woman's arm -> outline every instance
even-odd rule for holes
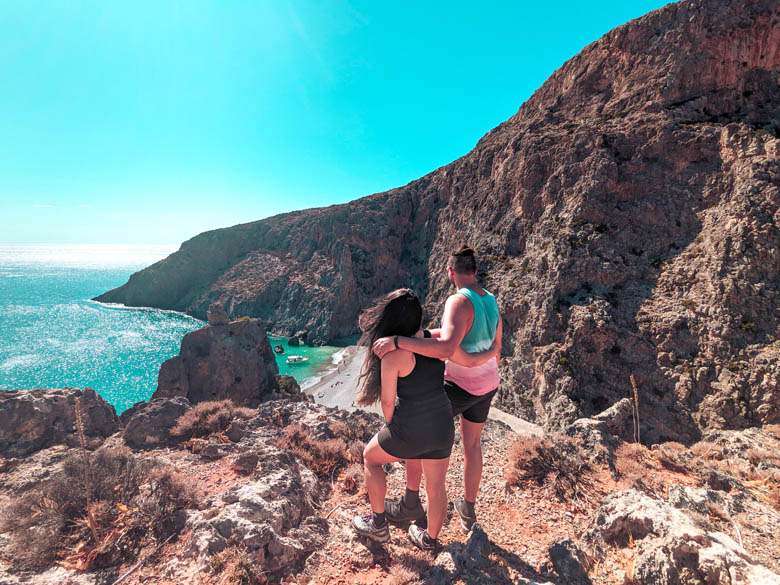
[[[455,363],[467,367],[474,367],[479,366],[494,358],[498,359],[501,351],[502,329],[502,321],[500,317],[499,319],[496,332],[493,343],[489,349],[481,352],[471,353],[467,353],[459,346],[449,359]]]
[[[402,352],[398,351],[392,351],[385,356],[381,361],[381,397],[380,399],[382,412],[387,422],[391,421],[395,408],[397,389],[397,384],[399,365],[399,360]]]

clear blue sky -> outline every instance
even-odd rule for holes
[[[468,152],[482,135],[510,116],[557,67],[608,30],[667,3],[662,1],[459,2],[235,1],[5,1],[0,14],[0,243],[178,243],[204,230],[255,220],[284,211],[343,202],[405,184]]]

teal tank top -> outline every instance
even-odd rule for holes
[[[458,290],[459,294],[466,296],[472,304],[474,309],[474,321],[471,328],[464,338],[460,345],[468,353],[475,353],[489,349],[494,339],[500,315],[496,299],[492,294],[486,291],[485,296],[481,296],[474,290],[465,287]]]

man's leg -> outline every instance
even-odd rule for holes
[[[419,504],[419,493],[423,470],[422,461],[418,459],[413,460],[406,460],[406,491],[403,498],[404,503],[407,508],[412,509],[416,508]]]
[[[473,506],[477,498],[482,471],[483,463],[481,444],[481,434],[485,423],[475,423],[467,420],[461,416],[461,423],[462,441],[464,453],[464,492],[465,500]]]
[[[478,494],[483,465],[483,458],[481,444],[481,434],[488,417],[490,406],[496,392],[495,390],[478,399],[461,413],[461,430],[464,455],[464,497],[456,499],[454,503],[455,509],[460,518],[462,527],[467,533],[476,521],[475,505]]]
[[[443,524],[446,516],[447,506],[447,500],[445,480],[449,462],[449,458],[445,459],[429,459],[424,461],[426,477],[426,492],[428,499],[427,519],[428,523],[427,528],[430,538],[436,539]]]
[[[422,463],[420,459],[410,459],[406,461],[406,490],[402,498],[398,499],[385,499],[385,510],[389,521],[399,524],[401,524],[411,521],[418,521],[426,516],[419,499],[419,492],[423,470]]]

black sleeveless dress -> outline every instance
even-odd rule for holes
[[[408,376],[398,378],[397,387],[397,403],[390,423],[383,427],[378,434],[378,443],[389,454],[400,459],[444,459],[449,458],[454,440],[454,425],[451,405],[444,388],[444,361],[415,354],[416,366]]]

